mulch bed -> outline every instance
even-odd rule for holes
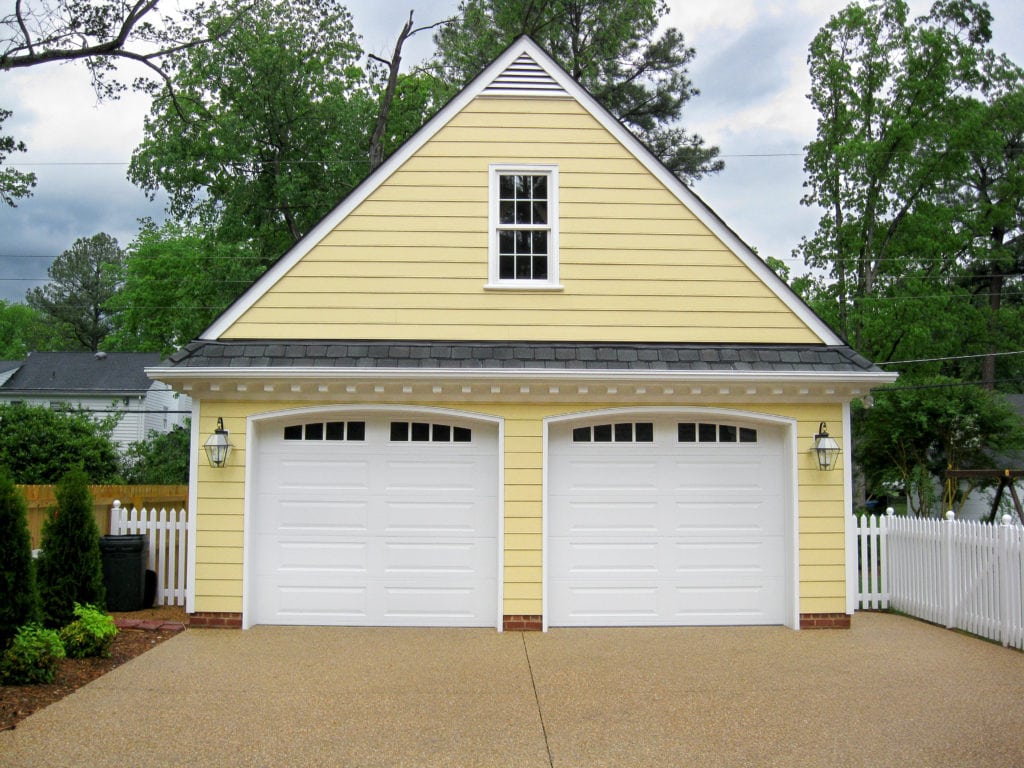
[[[121,627],[114,641],[109,658],[63,659],[53,683],[42,685],[0,686],[0,731],[16,728],[17,723],[39,710],[70,694],[82,686],[140,655],[181,631],[182,625],[156,623],[157,629]]]

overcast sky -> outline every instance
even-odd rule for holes
[[[671,19],[698,53],[689,74],[702,93],[686,106],[682,125],[720,147],[727,169],[698,183],[694,189],[740,236],[762,254],[787,259],[802,237],[813,233],[819,213],[798,204],[802,193],[802,149],[814,136],[815,117],[806,100],[809,84],[806,65],[807,47],[816,32],[846,2],[830,0],[669,0]],[[118,102],[97,103],[83,65],[45,65],[27,70],[0,73],[0,105],[15,112],[2,128],[28,144],[29,152],[9,158],[20,168],[39,175],[35,195],[14,209],[0,208],[0,300],[21,301],[27,289],[44,281],[51,259],[79,238],[106,231],[126,246],[137,234],[139,217],[163,218],[163,201],[151,202],[124,177],[131,152],[140,140],[148,99],[130,94]],[[351,0],[347,3],[366,51],[389,56],[406,13],[414,9],[416,24],[428,24],[453,15],[458,0],[408,0],[404,3],[375,0]],[[993,47],[1024,65],[1024,4],[1019,0],[990,0],[995,21]],[[431,54],[430,34],[422,33],[408,42],[402,59],[407,66]],[[914,14],[925,14],[930,4],[916,0],[910,3]],[[797,273],[801,263],[788,260]],[[1,9],[13,0],[0,0]]]

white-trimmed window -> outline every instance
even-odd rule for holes
[[[560,289],[558,274],[558,168],[550,165],[522,166],[492,165],[490,169],[490,202],[489,225],[490,235],[489,288],[536,289]]]

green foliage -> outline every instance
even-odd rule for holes
[[[0,202],[12,207],[16,207],[15,200],[31,196],[31,190],[36,184],[36,174],[2,167],[3,163],[11,153],[27,151],[26,145],[10,136],[0,134]],[[0,126],[12,115],[11,111],[0,108]]]
[[[947,469],[995,467],[995,454],[1024,447],[1024,425],[1002,396],[976,386],[964,385],[948,377],[931,376],[908,380],[875,391],[873,407],[867,409],[857,406],[853,409],[854,457],[864,472],[870,489],[894,482],[906,488],[910,512],[918,515],[939,514],[936,503],[941,499],[934,489],[940,488]],[[955,499],[942,499],[944,508],[952,508]]]
[[[125,468],[124,473],[126,481],[130,484],[185,485],[189,481],[190,430],[187,422],[184,428],[176,426],[166,433],[151,431],[147,440],[133,444],[128,450],[124,458]]]
[[[219,37],[216,47],[196,47],[171,57],[175,94],[156,97],[145,123],[145,138],[133,154],[128,177],[151,194],[162,188],[168,192],[172,217],[213,228],[221,243],[250,243],[263,265],[276,258],[314,226],[367,173],[369,137],[376,108],[365,72],[357,65],[362,54],[347,10],[329,0],[247,0],[205,17],[209,34]]]
[[[56,488],[57,506],[50,518],[44,524],[42,535],[42,553],[37,563],[39,588],[44,624],[51,627],[61,627],[73,621],[75,603],[105,605],[105,592],[98,529],[94,518],[92,498],[88,488],[88,477],[80,467],[66,473]]]
[[[449,81],[459,86],[469,81],[520,35],[528,33],[611,112],[628,126],[680,178],[691,181],[723,169],[716,147],[707,146],[701,137],[684,131],[677,125],[685,103],[699,92],[689,80],[687,68],[695,54],[678,29],[659,27],[669,8],[664,0],[551,0],[541,3],[524,0],[460,0],[457,19],[439,29],[434,38],[438,50],[436,62]]]
[[[107,343],[108,348],[129,351],[152,351],[170,353],[195,338],[243,291],[261,274],[263,268],[250,243],[219,242],[212,231],[168,222],[159,227],[147,221],[128,251],[128,255],[121,272],[122,289],[106,306],[117,316],[117,326]]]
[[[71,335],[83,348],[95,352],[112,329],[112,320],[105,306],[119,288],[118,276],[125,257],[115,238],[102,232],[89,238],[79,238],[72,246],[57,257],[48,269],[50,282],[43,286],[30,289],[26,294],[26,303],[68,329]]]
[[[1024,71],[989,49],[992,17],[986,4],[969,0],[935,2],[927,15],[914,19],[904,0],[883,0],[869,5],[851,4],[831,18],[811,43],[809,61],[812,84],[810,100],[818,115],[817,136],[806,149],[806,203],[823,209],[816,233],[799,246],[806,263],[824,276],[808,285],[811,305],[860,351],[874,360],[900,360],[989,353],[1019,348],[1024,341],[1018,300],[1024,253]],[[986,357],[984,362],[941,369],[943,373],[996,382],[995,357]],[[1001,306],[1004,298],[1017,305],[1009,313]]]
[[[99,424],[83,411],[55,411],[43,406],[32,406],[24,404],[0,404],[0,464],[8,468],[17,484],[54,484],[73,467],[82,466],[93,483],[109,483],[119,480],[119,462],[116,449],[110,437],[114,426],[111,419]]]
[[[76,603],[74,607],[75,620],[60,629],[59,635],[68,658],[107,657],[111,655],[111,647],[117,634],[118,630],[112,617],[95,606],[88,605],[84,606]]]
[[[0,680],[9,685],[38,684],[52,683],[60,662],[66,655],[58,633],[54,630],[45,629],[36,624],[29,624],[20,628],[9,646],[0,658]]]
[[[0,467],[0,648],[4,647],[9,639],[13,637],[19,627],[37,619],[38,598],[27,517],[27,506],[24,498],[4,468]]]
[[[0,359],[12,360],[23,359],[29,353],[35,351],[69,351],[81,347],[66,329],[62,332],[61,327],[41,312],[25,304],[0,300]]]

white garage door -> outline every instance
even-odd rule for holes
[[[249,610],[252,619],[246,623],[405,626],[494,626],[497,620],[497,437],[496,426],[435,417],[308,417],[259,427],[252,517]]]
[[[785,624],[785,516],[781,429],[722,417],[688,418],[606,419],[553,426],[550,436],[548,568],[549,625],[558,626]]]

